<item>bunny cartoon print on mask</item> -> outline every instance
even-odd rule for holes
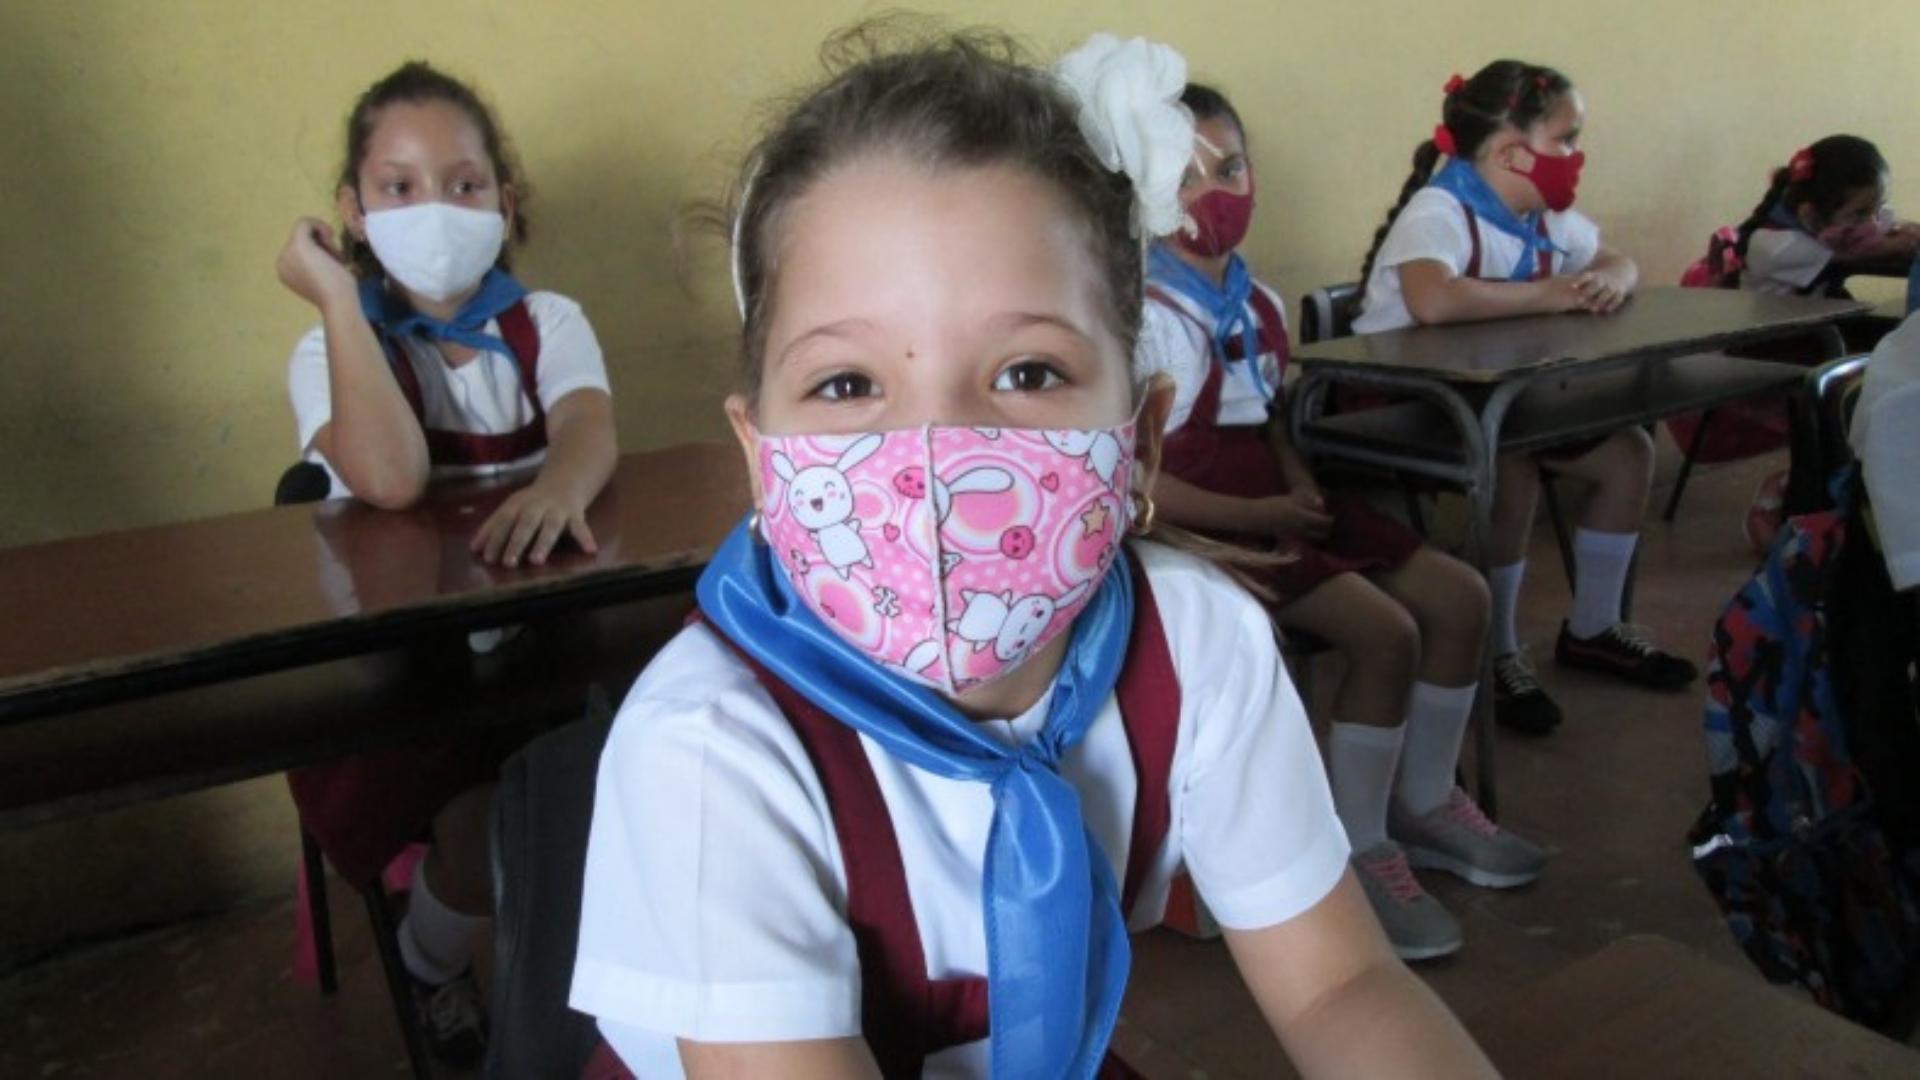
[[[840,636],[888,668],[938,690],[955,694],[1010,671],[1071,624],[1113,562],[1126,528],[1134,430],[1131,424],[1109,429],[1061,430],[928,427],[850,436],[761,436],[762,533],[800,600]]]

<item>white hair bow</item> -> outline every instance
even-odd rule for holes
[[[1097,33],[1058,61],[1054,71],[1079,104],[1079,128],[1107,168],[1126,172],[1136,192],[1135,229],[1147,239],[1172,234],[1186,220],[1178,199],[1181,177],[1194,152],[1194,123],[1190,112],[1178,101],[1186,82],[1187,64],[1173,48],[1137,37],[1124,41],[1108,33]]]

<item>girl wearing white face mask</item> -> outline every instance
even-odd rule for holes
[[[511,495],[472,537],[473,553],[489,562],[542,564],[564,536],[593,552],[584,510],[610,477],[617,451],[602,351],[577,303],[552,293],[527,291],[508,271],[507,238],[525,235],[515,171],[492,115],[470,88],[416,61],[371,86],[351,113],[337,205],[344,224],[336,247],[321,220],[299,219],[276,264],[281,282],[317,308],[322,320],[295,348],[289,377],[302,454],[329,470],[334,491],[390,510],[416,502],[431,479],[538,468],[532,482]],[[291,772],[288,779],[304,823],[341,874],[358,885],[371,881],[408,844],[430,830],[434,843],[414,877],[400,944],[435,1054],[457,1068],[476,1064],[485,1047],[486,1023],[469,965],[472,943],[490,909],[486,813],[499,765],[517,739],[492,735],[463,743],[398,748]]]

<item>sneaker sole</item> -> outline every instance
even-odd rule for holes
[[[1558,664],[1610,676],[1639,687],[1663,691],[1682,691],[1698,680],[1698,673],[1683,680],[1660,679],[1639,675],[1636,668],[1623,666],[1613,660],[1609,654],[1599,653],[1584,655],[1575,648],[1557,652],[1555,658]]]
[[[1416,962],[1449,956],[1459,951],[1463,945],[1463,939],[1456,939],[1448,943],[1436,945],[1412,946],[1404,946],[1397,943],[1390,943],[1400,959],[1406,962]]]
[[[1421,869],[1434,869],[1449,873],[1477,886],[1496,889],[1514,888],[1530,884],[1539,878],[1542,871],[1501,873],[1478,867],[1437,850],[1418,847],[1402,842],[1402,846],[1411,866]]]

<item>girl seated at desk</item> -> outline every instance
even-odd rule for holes
[[[327,468],[334,490],[392,510],[417,502],[432,479],[538,469],[533,479],[479,526],[470,546],[478,557],[507,566],[543,563],[563,535],[594,551],[584,511],[612,474],[616,453],[611,403],[600,347],[578,304],[554,293],[528,291],[510,272],[508,238],[524,239],[527,226],[518,170],[492,113],[471,88],[421,62],[410,62],[371,86],[352,109],[335,202],[343,225],[336,245],[325,222],[309,217],[297,221],[276,265],[285,286],[317,309],[322,321],[299,341],[288,375],[302,454]],[[434,1054],[457,1068],[478,1063],[487,1038],[485,1015],[470,967],[473,944],[491,907],[486,821],[493,781],[512,740],[483,736],[457,743],[405,747],[293,771],[288,777],[303,823],[342,874],[359,885],[372,880],[407,843],[429,833],[435,841],[415,872],[399,943]]]
[[[1357,333],[1375,333],[1409,326],[1565,312],[1612,313],[1638,285],[1638,269],[1632,259],[1602,245],[1595,223],[1571,207],[1584,156],[1577,148],[1585,113],[1583,98],[1563,74],[1543,66],[1501,59],[1467,79],[1456,75],[1445,85],[1442,121],[1414,152],[1413,169],[1364,261],[1364,309],[1353,325]],[[1651,483],[1653,445],[1645,430],[1631,426],[1599,439],[1540,453],[1499,455],[1489,552],[1496,714],[1503,726],[1543,734],[1561,722],[1561,711],[1541,686],[1517,632],[1516,610],[1543,469],[1594,484],[1574,541],[1576,577],[1573,607],[1558,631],[1556,661],[1662,690],[1679,690],[1698,675],[1694,665],[1655,646],[1643,629],[1622,621],[1622,601]]]

